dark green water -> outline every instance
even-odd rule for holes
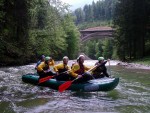
[[[76,92],[66,91],[62,93],[48,88],[39,87],[24,83],[21,80],[21,75],[34,72],[34,65],[25,65],[27,66],[14,67],[0,68],[0,113],[150,113],[150,70],[128,69],[121,67],[115,66],[111,66],[111,72],[112,76],[120,77],[120,81],[118,86],[113,90],[109,92],[90,92],[92,93]]]

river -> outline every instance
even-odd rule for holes
[[[119,77],[120,79],[119,85],[113,90],[108,92],[76,92],[66,91],[62,93],[52,89],[44,87],[40,87],[25,83],[23,83],[21,79],[22,75],[29,73],[35,73],[34,66],[35,64],[26,65],[24,66],[14,67],[0,68],[0,113],[150,113],[150,70],[138,69],[129,69],[118,66],[116,66],[114,61],[111,61],[111,67],[107,63],[108,72],[113,76]],[[84,63],[88,65],[92,65],[97,61],[89,60]],[[73,62],[71,61],[68,63],[70,64]]]

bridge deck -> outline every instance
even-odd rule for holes
[[[87,40],[89,40],[93,38],[98,38],[93,36],[99,36],[99,38],[105,37],[105,36],[110,38],[114,36],[113,35],[114,29],[110,27],[105,26],[103,27],[97,27],[89,28],[84,30],[80,30],[81,36],[80,35],[81,42],[83,42]]]
[[[84,30],[80,30],[80,32],[92,32],[95,31],[93,32],[100,31],[112,31],[114,29],[110,27],[105,27],[107,26],[103,27],[97,27],[89,28]]]

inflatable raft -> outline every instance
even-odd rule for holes
[[[87,82],[75,84],[73,84],[66,90],[79,91],[87,92],[102,91],[108,91],[113,90],[117,86],[119,82],[119,78],[107,78],[103,77],[105,78],[95,79],[91,80]],[[55,79],[51,79],[47,81],[40,84],[38,84],[38,78],[40,77],[35,74],[27,74],[22,76],[22,81],[26,83],[30,83],[36,85],[42,86],[49,87],[53,89],[58,90],[58,87],[65,82],[67,81],[58,81]]]

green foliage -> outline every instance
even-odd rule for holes
[[[106,0],[102,1],[97,1],[96,4],[93,0],[92,5],[86,5],[82,8],[84,9],[79,8],[74,11],[74,16],[75,14],[76,18],[75,22],[77,25],[82,23],[85,22],[103,21],[106,20],[104,21],[108,20],[112,20],[114,12],[116,2],[118,1],[116,0]]]
[[[103,48],[102,47],[104,46],[102,42],[103,41],[98,40],[97,44],[96,42],[95,51],[96,52],[95,57],[97,58],[101,56],[103,56]]]
[[[150,66],[150,57],[145,57],[141,59],[137,59],[132,62],[136,63],[145,65]]]
[[[74,13],[75,13],[76,17],[76,24],[84,22],[84,13],[81,8],[77,8],[79,9],[76,9]]]
[[[95,52],[96,54],[95,47],[96,41],[90,41],[87,43],[88,47],[88,56],[93,59],[95,59]]]
[[[112,58],[113,52],[113,44],[114,44],[113,40],[109,39],[104,39],[102,40],[98,39],[100,40],[96,39],[98,40],[90,40],[86,42],[86,43],[82,45],[82,52],[86,53],[89,57],[93,59],[97,59],[98,57],[103,56],[107,59],[108,58]]]
[[[145,45],[145,51],[146,55],[150,55],[150,39],[148,40],[147,41]]]
[[[38,56],[42,54],[49,55],[53,57],[55,59],[63,59],[61,58],[65,55],[67,55],[71,58],[73,58],[76,53],[77,55],[78,45],[77,41],[79,37],[79,33],[78,33],[76,28],[73,22],[71,17],[67,16],[64,16],[65,14],[63,16],[59,13],[63,10],[62,7],[60,5],[64,5],[57,1],[55,4],[53,1],[49,1],[51,5],[45,4],[48,2],[43,3],[41,7],[40,3],[38,7],[38,11],[31,10],[33,11],[32,15],[36,15],[34,19],[40,20],[36,22],[38,23],[32,24],[35,25],[33,30],[31,30],[31,37],[32,43],[33,48],[36,48],[35,52]],[[58,8],[54,7],[52,7],[56,5],[60,4]],[[41,17],[41,14],[43,14],[46,16]],[[40,14],[33,14],[36,13],[37,13],[40,12]],[[38,15],[40,15],[40,17],[41,18],[36,18],[39,17]],[[45,9],[46,11],[48,13],[45,13]],[[42,22],[44,24],[41,24]],[[38,26],[40,25],[41,27]],[[35,9],[34,7],[33,9]],[[61,9],[57,9],[59,8]],[[33,20],[32,22],[34,22]],[[39,22],[40,24],[38,24]]]
[[[1,0],[0,3],[0,23],[3,21],[4,13],[2,10],[4,4],[4,0]],[[0,27],[0,29],[1,29],[1,28]]]
[[[28,30],[28,16],[29,18],[28,11],[28,1],[26,0],[19,1],[21,0],[9,1],[4,0],[0,2],[1,16],[0,19],[0,39],[1,41],[0,45],[1,45],[0,49],[2,54],[1,53],[1,58],[0,60],[1,64],[18,64],[23,63],[27,61],[29,61],[28,56],[28,52],[29,54],[30,50],[28,50],[28,43],[29,39]],[[18,62],[18,57],[21,60],[19,61]],[[26,59],[26,60],[23,59],[27,58]]]
[[[64,16],[64,19],[63,24],[64,30],[66,34],[66,38],[65,36],[68,46],[67,45],[67,50],[66,53],[65,51],[66,55],[68,55],[69,58],[72,59],[76,58],[77,56],[78,51],[79,47],[79,35],[80,35],[78,30],[75,25],[74,26],[73,20],[70,15],[68,15],[68,14]]]
[[[94,27],[105,26],[114,26],[112,24],[112,20],[108,20],[110,21],[99,21],[89,22],[85,22],[77,25],[79,30],[81,30]]]
[[[117,53],[120,59],[123,60],[130,59],[134,58],[134,59],[143,57],[145,56],[145,52],[146,34],[147,28],[149,15],[148,7],[148,1],[144,0],[143,1],[139,1],[133,0],[134,1],[128,0],[119,0],[119,2],[117,4],[115,11],[115,16],[114,22],[116,30],[115,36],[115,40]]]
[[[74,58],[76,55],[78,51],[79,32],[73,22],[73,19],[69,16],[65,16],[66,14],[70,15],[69,14],[67,5],[64,4],[58,0],[23,0],[7,1],[9,0],[2,0],[0,3],[0,16],[0,54],[1,52],[0,61],[0,65],[18,65],[27,63],[36,60],[35,58],[40,55],[43,54],[50,56],[51,56],[55,59],[62,59],[63,56],[66,55],[70,56],[70,58]]]
[[[113,52],[113,44],[112,40],[108,39],[104,41],[104,50],[103,55],[105,59],[111,59]]]

